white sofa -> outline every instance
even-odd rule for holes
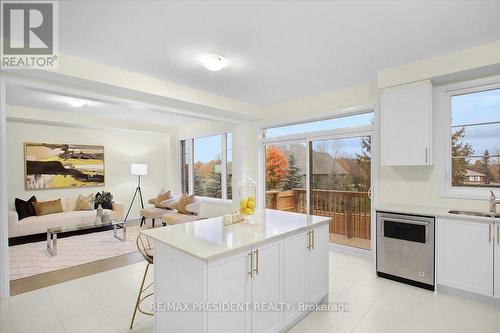
[[[68,197],[62,199],[62,204],[63,212],[59,213],[49,214],[41,216],[33,216],[25,218],[19,221],[17,212],[14,210],[9,210],[8,215],[8,230],[9,238],[42,233],[47,233],[47,228],[74,225],[84,223],[91,223],[95,220],[96,214],[96,210],[86,211],[75,211],[76,198]],[[124,205],[119,203],[113,203],[113,210],[104,209],[104,212],[109,213],[111,219],[116,220],[123,220],[124,216]]]

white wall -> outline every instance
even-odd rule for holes
[[[171,156],[171,146],[172,140],[168,134],[140,133],[121,130],[107,130],[91,129],[24,123],[7,121],[7,147],[8,201],[9,207],[13,207],[15,197],[26,199],[35,194],[38,200],[53,199],[68,196],[76,197],[79,193],[86,194],[104,190],[109,191],[113,194],[116,202],[124,203],[128,208],[137,184],[137,177],[130,175],[130,163],[147,163],[149,168],[148,175],[142,178],[142,188],[145,201],[155,196],[162,187],[170,188],[175,180],[174,171],[174,165]],[[23,142],[67,143],[101,145],[105,148],[105,187],[39,190],[35,191],[26,191],[24,187],[24,166]],[[139,214],[139,207],[137,203],[131,213],[131,217],[137,218]]]

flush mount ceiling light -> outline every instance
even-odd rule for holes
[[[208,55],[201,58],[201,65],[202,65],[207,69],[211,71],[218,71],[222,69],[222,68],[226,66],[226,61],[223,57],[216,55]]]
[[[70,99],[66,102],[73,107],[80,108],[86,105],[87,103],[86,101],[78,99]]]

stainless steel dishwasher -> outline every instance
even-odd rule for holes
[[[430,290],[434,290],[435,246],[435,221],[434,217],[412,215],[381,212],[377,212],[377,234],[376,238],[377,242],[376,247],[377,272],[378,276],[405,283]]]

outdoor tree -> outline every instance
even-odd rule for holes
[[[278,148],[273,146],[269,146],[266,150],[266,190],[275,190],[280,188],[284,179],[288,172],[288,161],[284,153]]]
[[[490,163],[490,155],[487,149],[486,149],[480,162],[480,172],[485,175],[485,184],[489,184],[491,180],[491,176]]]
[[[293,189],[302,187],[302,178],[303,176],[300,167],[298,166],[296,157],[292,154],[289,154],[288,159],[288,171],[284,179],[283,186],[283,190],[288,191]]]
[[[465,127],[464,127],[454,132],[451,137],[452,153],[452,183],[454,186],[463,185],[470,160],[467,157],[472,155],[475,152],[470,144],[462,141],[465,135]]]
[[[361,146],[362,150],[361,154],[356,153],[356,162],[359,168],[359,179],[358,190],[366,191],[370,188],[371,180],[371,136],[365,136],[361,138]]]
[[[201,177],[196,173],[195,172],[194,179],[194,185],[193,183],[194,190],[194,194],[198,195],[203,196],[205,195],[205,191],[203,186]]]
[[[211,170],[205,183],[205,188],[204,190],[205,196],[213,198],[222,198],[222,190],[221,173],[217,171],[215,165],[214,166]]]

